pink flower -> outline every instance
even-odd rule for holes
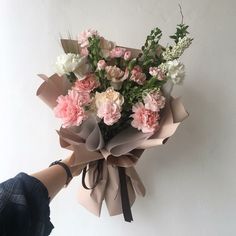
[[[145,73],[142,73],[142,70],[140,66],[136,66],[132,69],[131,74],[130,80],[132,80],[139,84],[139,85],[143,85],[146,79],[146,77]]]
[[[99,36],[98,32],[97,31],[92,29],[87,29],[89,30],[86,30],[80,33],[78,37],[78,43],[80,47],[80,54],[83,56],[87,56],[89,54],[88,49],[87,49],[89,45],[89,41],[88,39],[93,36]]]
[[[85,93],[89,93],[95,89],[95,88],[99,87],[100,83],[99,82],[94,74],[90,74],[86,75],[82,80],[77,80],[74,85],[73,88],[73,90],[75,90],[79,92]]]
[[[126,49],[124,48],[118,47],[113,48],[110,52],[110,57],[113,58],[119,58],[123,56],[124,56]]]
[[[154,132],[159,126],[158,122],[159,116],[157,112],[154,112],[148,109],[147,110],[143,104],[144,103],[138,102],[140,103],[137,103],[133,106],[132,111],[135,113],[130,116],[133,118],[131,125],[144,133]]]
[[[155,112],[157,112],[161,109],[164,108],[165,104],[165,97],[161,95],[161,93],[157,91],[155,92],[153,92],[146,95],[143,99],[143,100],[145,104],[145,108]]]
[[[131,72],[133,76],[134,75],[135,76],[142,72],[142,68],[139,66],[135,66]]]
[[[160,81],[165,79],[166,77],[165,73],[159,68],[158,67],[158,72],[157,79],[160,80]]]
[[[80,47],[85,48],[83,47],[88,47],[89,43],[88,38],[93,36],[97,36],[99,35],[97,31],[92,29],[87,29],[89,30],[86,30],[80,33],[78,37],[78,42],[80,45]]]
[[[89,53],[87,47],[82,48],[80,50],[80,54],[83,56],[87,56]]]
[[[126,61],[130,59],[131,57],[131,51],[125,51],[124,56],[124,60],[126,60]]]
[[[125,71],[123,71],[118,67],[116,65],[114,66],[106,66],[105,70],[106,70],[108,80],[120,80],[121,78],[122,76],[123,78],[124,72]]]
[[[154,77],[156,77],[158,74],[158,68],[156,67],[150,67],[149,70],[149,74],[153,76]]]
[[[99,107],[97,111],[97,116],[102,119],[103,118],[105,124],[109,125],[109,126],[114,124],[115,123],[120,119],[121,115],[119,106],[114,102],[107,100],[106,102],[102,103]]]
[[[97,70],[104,70],[106,66],[106,64],[105,60],[99,60],[97,64]]]
[[[78,93],[78,97],[79,105],[82,106],[88,105],[91,101],[92,100],[89,93],[85,92],[80,92],[82,93]]]
[[[149,74],[153,76],[154,77],[155,77],[159,80],[164,80],[165,79],[165,75],[160,68],[156,67],[150,67],[149,70]]]
[[[68,95],[62,96],[64,95],[59,96],[57,100],[58,105],[54,108],[54,112],[55,116],[62,119],[63,124],[63,128],[77,125],[78,127],[82,122],[82,121],[86,119],[85,111],[84,110],[82,106],[81,108],[81,103],[79,95],[79,93],[73,90],[69,90]]]

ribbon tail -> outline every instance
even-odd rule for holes
[[[133,221],[133,218],[131,210],[130,202],[128,192],[127,183],[126,179],[125,168],[123,167],[118,167],[119,178],[120,180],[120,184],[121,200],[123,213],[124,219],[126,222],[130,222]]]
[[[105,200],[107,207],[110,216],[118,215],[123,213],[121,195],[120,186],[121,188],[120,183],[118,167],[110,164],[107,165],[108,173],[108,181],[105,194]],[[134,189],[132,185],[131,179],[127,176],[126,175],[127,189],[129,198],[130,206],[132,206],[134,202],[136,197]]]

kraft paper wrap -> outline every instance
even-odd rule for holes
[[[80,186],[78,197],[80,204],[99,217],[102,205],[105,200],[110,216],[122,214],[121,198],[118,171],[118,167],[125,167],[125,171],[130,205],[134,203],[137,194],[145,196],[145,188],[138,175],[134,167],[140,157],[145,149],[164,144],[175,132],[179,125],[188,115],[184,107],[179,98],[175,98],[168,96],[167,102],[162,114],[160,125],[160,129],[155,133],[143,133],[131,127],[119,133],[106,144],[105,144],[99,127],[97,118],[92,115],[79,127],[61,128],[58,132],[60,139],[60,146],[73,151],[74,166],[80,165],[81,167],[90,166],[86,176],[86,182],[87,186],[92,186],[94,182],[94,178],[96,170],[95,162],[102,159],[102,174],[100,179],[95,188],[88,190]],[[44,81],[37,91],[37,95],[51,108],[56,106],[56,100],[58,96],[66,94],[71,85],[65,77],[55,74],[50,77],[43,75],[39,75]],[[76,41],[63,39],[62,44],[65,52],[78,53],[78,45]],[[136,49],[131,49],[136,57],[140,51]]]

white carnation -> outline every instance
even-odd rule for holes
[[[172,80],[173,83],[176,84],[180,84],[182,83],[185,76],[184,65],[177,60],[172,60],[174,61],[169,61],[166,63],[168,72],[167,73],[167,77]]]
[[[60,76],[65,74],[69,74],[70,72],[74,72],[77,68],[79,65],[81,61],[81,57],[79,55],[71,53],[66,53],[68,54],[63,54],[57,57],[56,66],[56,71]]]

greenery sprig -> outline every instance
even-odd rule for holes
[[[182,23],[180,24],[178,24],[176,30],[175,34],[170,36],[169,36],[172,40],[173,38],[176,44],[178,43],[180,39],[184,38],[188,33],[189,35],[189,32],[187,30],[189,26]]]
[[[189,32],[187,30],[189,26],[184,24],[183,21],[184,23],[184,18],[181,5],[179,3],[179,8],[181,16],[181,23],[177,25],[176,31],[174,35],[169,36],[172,40],[173,38],[176,44],[178,43],[180,39],[184,38],[188,33],[189,35]]]
[[[89,45],[88,49],[89,53],[88,56],[88,60],[90,64],[92,67],[93,71],[95,71],[97,66],[98,61],[101,59],[102,59],[101,53],[100,42],[100,38],[96,36],[93,36],[88,39],[89,41]]]
[[[157,27],[150,31],[152,32],[147,36],[144,46],[141,47],[142,52],[139,57],[140,57],[141,61],[140,63],[144,69],[148,68],[151,66],[155,66],[153,65],[158,64],[159,59],[157,54],[157,50],[159,46],[160,48],[159,42],[162,36],[162,31]]]

